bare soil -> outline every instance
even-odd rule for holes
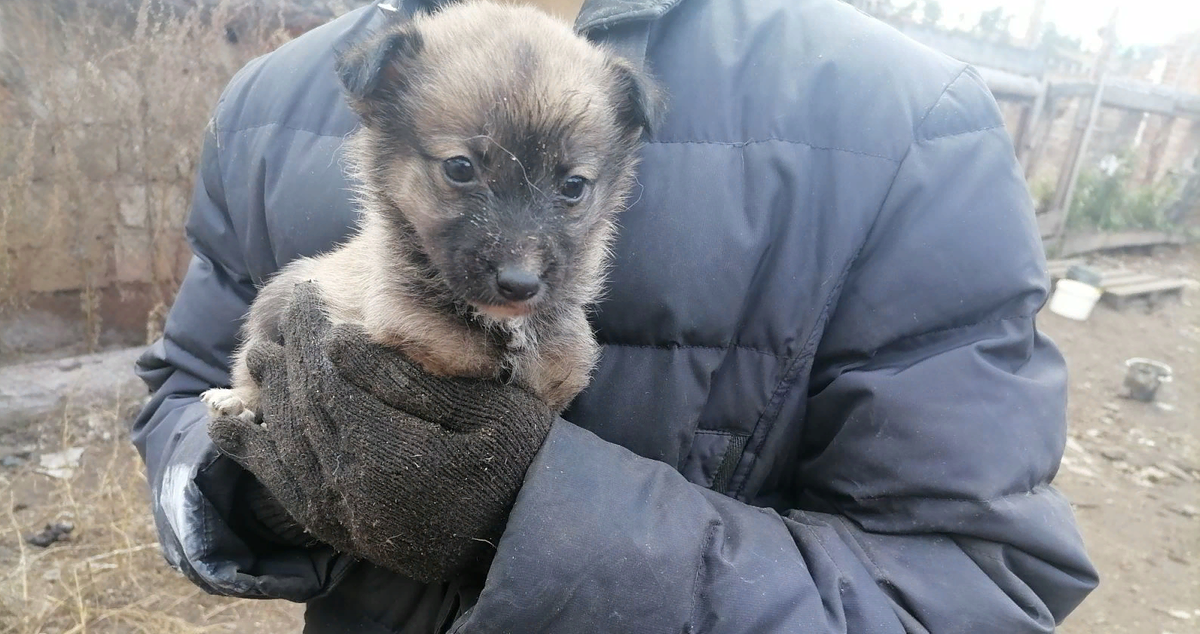
[[[1200,418],[1200,292],[1191,289],[1182,300],[1149,310],[1133,307],[1119,312],[1101,305],[1085,323],[1070,321],[1044,311],[1038,326],[1062,348],[1071,370],[1069,417],[1070,440],[1056,484],[1072,499],[1085,541],[1102,577],[1101,586],[1061,628],[1066,634],[1119,633],[1179,634],[1200,631]],[[205,595],[168,567],[160,556],[146,505],[146,489],[141,462],[127,441],[128,419],[138,403],[126,402],[86,409],[72,409],[37,426],[33,447],[0,447],[0,455],[29,455],[0,468],[0,632],[18,634],[51,633],[147,633],[246,632],[280,634],[300,631],[302,608],[287,603],[235,600]],[[1123,399],[1124,360],[1134,356],[1152,358],[1172,365],[1175,380],[1163,389],[1156,404]],[[1149,255],[1135,255],[1097,260],[1096,264],[1200,280],[1200,247]],[[84,447],[80,468],[64,480],[37,473],[40,455],[71,447]],[[37,549],[21,539],[58,520],[75,525],[68,541]]]
[[[1182,301],[1150,309],[1131,307],[1119,312],[1100,305],[1085,323],[1070,321],[1044,310],[1038,326],[1062,348],[1071,372],[1069,412],[1070,440],[1056,483],[1072,501],[1087,547],[1101,575],[1101,585],[1061,628],[1068,634],[1102,633],[1167,633],[1200,632],[1200,341],[1200,292],[1189,288]],[[1099,259],[1092,264],[1165,276],[1200,280],[1200,248],[1194,246],[1155,255]],[[1124,398],[1125,359],[1144,356],[1172,366],[1173,382],[1163,387],[1155,404],[1149,404]]]

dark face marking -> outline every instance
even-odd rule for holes
[[[452,182],[452,187],[438,189],[438,215],[422,245],[456,297],[473,305],[509,307],[520,312],[554,300],[575,273],[573,262],[579,259],[596,226],[608,222],[612,211],[591,197],[591,180],[612,181],[612,175],[601,172],[587,154],[572,150],[583,130],[558,116],[532,118],[519,108],[510,111],[501,107],[480,123],[476,133],[465,143],[474,172],[470,185]],[[535,293],[513,291],[514,287],[536,285]],[[515,278],[531,278],[536,284],[512,284]]]
[[[426,283],[440,286],[458,304],[467,304],[492,315],[517,316],[589,295],[598,282],[613,219],[630,191],[641,133],[650,124],[655,93],[648,81],[626,63],[603,55],[559,25],[491,21],[481,13],[458,16],[454,27],[443,32],[437,16],[405,26],[339,58],[339,72],[368,132],[358,160],[366,195],[382,213],[408,262],[428,272]]]

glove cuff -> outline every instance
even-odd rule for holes
[[[279,545],[300,548],[310,547],[319,543],[284,508],[257,479],[248,474],[235,495],[237,510],[240,514],[243,525],[256,536],[266,541]]]

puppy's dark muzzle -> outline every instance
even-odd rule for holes
[[[542,283],[539,275],[526,269],[510,266],[503,266],[498,268],[495,278],[496,289],[499,295],[506,300],[514,302],[525,301],[533,298],[541,291]]]

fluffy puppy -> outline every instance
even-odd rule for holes
[[[259,392],[246,367],[246,352],[261,340],[280,341],[279,322],[297,283],[312,280],[319,286],[332,323],[360,323],[375,342],[398,348],[429,372],[439,375],[512,380],[526,387],[559,412],[585,387],[599,351],[584,313],[600,292],[617,214],[632,191],[641,139],[660,108],[659,93],[652,81],[631,64],[575,34],[568,25],[536,9],[477,1],[458,3],[386,28],[366,42],[337,56],[336,67],[350,104],[363,121],[347,147],[362,213],[357,233],[335,251],[289,263],[261,289],[244,325],[232,369],[232,389],[210,389],[202,397],[215,415],[255,416]]]

